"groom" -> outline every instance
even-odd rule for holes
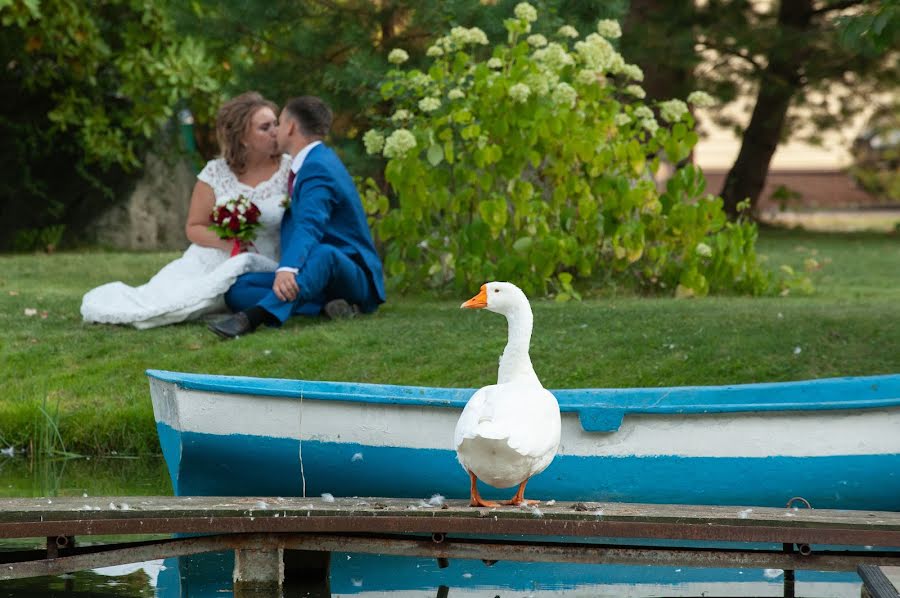
[[[241,275],[225,295],[226,303],[236,313],[229,318],[209,324],[209,328],[223,338],[233,338],[253,332],[260,324],[279,325],[295,314],[317,315],[324,310],[329,317],[350,317],[358,310],[369,314],[385,301],[382,264],[375,250],[362,204],[349,173],[334,152],[322,143],[332,123],[332,112],[320,98],[303,96],[288,101],[281,113],[277,133],[278,150],[293,156],[289,181],[290,206],[284,215],[281,228],[281,258],[277,272],[253,272]]]

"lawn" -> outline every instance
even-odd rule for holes
[[[57,414],[60,434],[68,450],[93,454],[158,452],[145,368],[224,374],[445,386],[475,387],[495,382],[497,361],[506,339],[505,321],[495,314],[457,309],[476,289],[460,297],[439,299],[426,294],[391,298],[376,315],[343,322],[299,320],[231,342],[219,341],[199,322],[146,331],[103,325],[83,325],[79,313],[80,297],[90,288],[115,279],[140,285],[176,253],[90,253],[0,255],[0,444],[23,447],[48,428],[41,409]],[[835,235],[770,231],[763,233],[759,249],[773,269],[784,263],[800,269],[808,257],[823,265],[812,273],[815,295],[760,298],[724,297],[684,300],[639,297],[626,293],[607,292],[576,304],[536,299],[532,361],[547,388],[656,386],[737,383],[900,372],[900,243],[894,235]]]

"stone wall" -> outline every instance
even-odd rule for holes
[[[90,228],[90,233],[100,245],[126,250],[183,250],[189,245],[184,231],[192,191],[197,179],[193,169],[185,158],[165,159],[155,155],[148,155],[145,172],[136,185],[130,197],[101,215]]]

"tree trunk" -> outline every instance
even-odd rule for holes
[[[802,70],[806,60],[804,53],[798,51],[797,37],[805,35],[810,25],[813,14],[812,0],[781,0],[778,13],[778,35],[786,42],[776,45],[768,59],[768,65],[763,71],[751,120],[745,132],[738,157],[726,177],[721,192],[726,213],[733,219],[738,215],[738,203],[749,198],[751,214],[755,213],[758,200],[764,186],[772,157],[779,142],[791,99],[802,86]]]

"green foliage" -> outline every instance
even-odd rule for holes
[[[387,157],[385,176],[392,192],[389,200],[370,183],[363,196],[375,231],[384,244],[386,273],[398,287],[426,286],[468,289],[493,278],[514,281],[530,294],[556,293],[561,300],[576,297],[572,283],[606,270],[620,280],[635,281],[646,289],[697,295],[727,291],[757,294],[768,292],[772,278],[757,263],[755,252],[756,228],[744,222],[727,223],[720,199],[704,195],[705,178],[693,165],[677,169],[661,194],[653,179],[664,156],[674,164],[688,157],[698,138],[687,105],[678,99],[657,103],[662,125],[642,99],[642,70],[626,63],[606,38],[594,32],[579,42],[574,29],[560,29],[548,43],[544,35],[530,34],[531,16],[522,3],[516,7],[517,17],[506,21],[508,38],[485,57],[486,35],[479,29],[454,28],[426,51],[434,60],[426,72],[415,68],[390,71],[379,89],[394,108],[393,114],[364,136],[368,151]],[[619,35],[617,23],[600,20],[597,29],[613,40]],[[405,62],[407,53],[396,49],[388,58],[397,65]]]
[[[187,105],[199,120],[207,119],[219,102],[220,80],[224,71],[208,59],[203,45],[194,38],[176,33],[166,3],[143,0],[102,0],[90,3],[79,0],[8,0],[0,3],[0,61],[4,66],[0,104],[0,136],[6,141],[0,148],[0,249],[42,249],[59,244],[64,230],[69,241],[77,239],[79,229],[115,201],[127,198],[147,151],[163,137],[167,146],[157,152],[168,156],[176,146],[170,126],[174,109]]]
[[[173,111],[181,100],[188,99],[199,116],[207,116],[218,103],[216,70],[206,56],[204,46],[194,38],[177,35],[164,3],[148,1],[110,0],[88,3],[76,0],[16,0],[0,4],[0,20],[5,28],[6,50],[14,55],[5,75],[14,78],[25,90],[40,90],[50,96],[53,104],[46,116],[53,131],[74,133],[89,163],[135,167],[140,166],[140,146],[157,134],[173,115]]]

